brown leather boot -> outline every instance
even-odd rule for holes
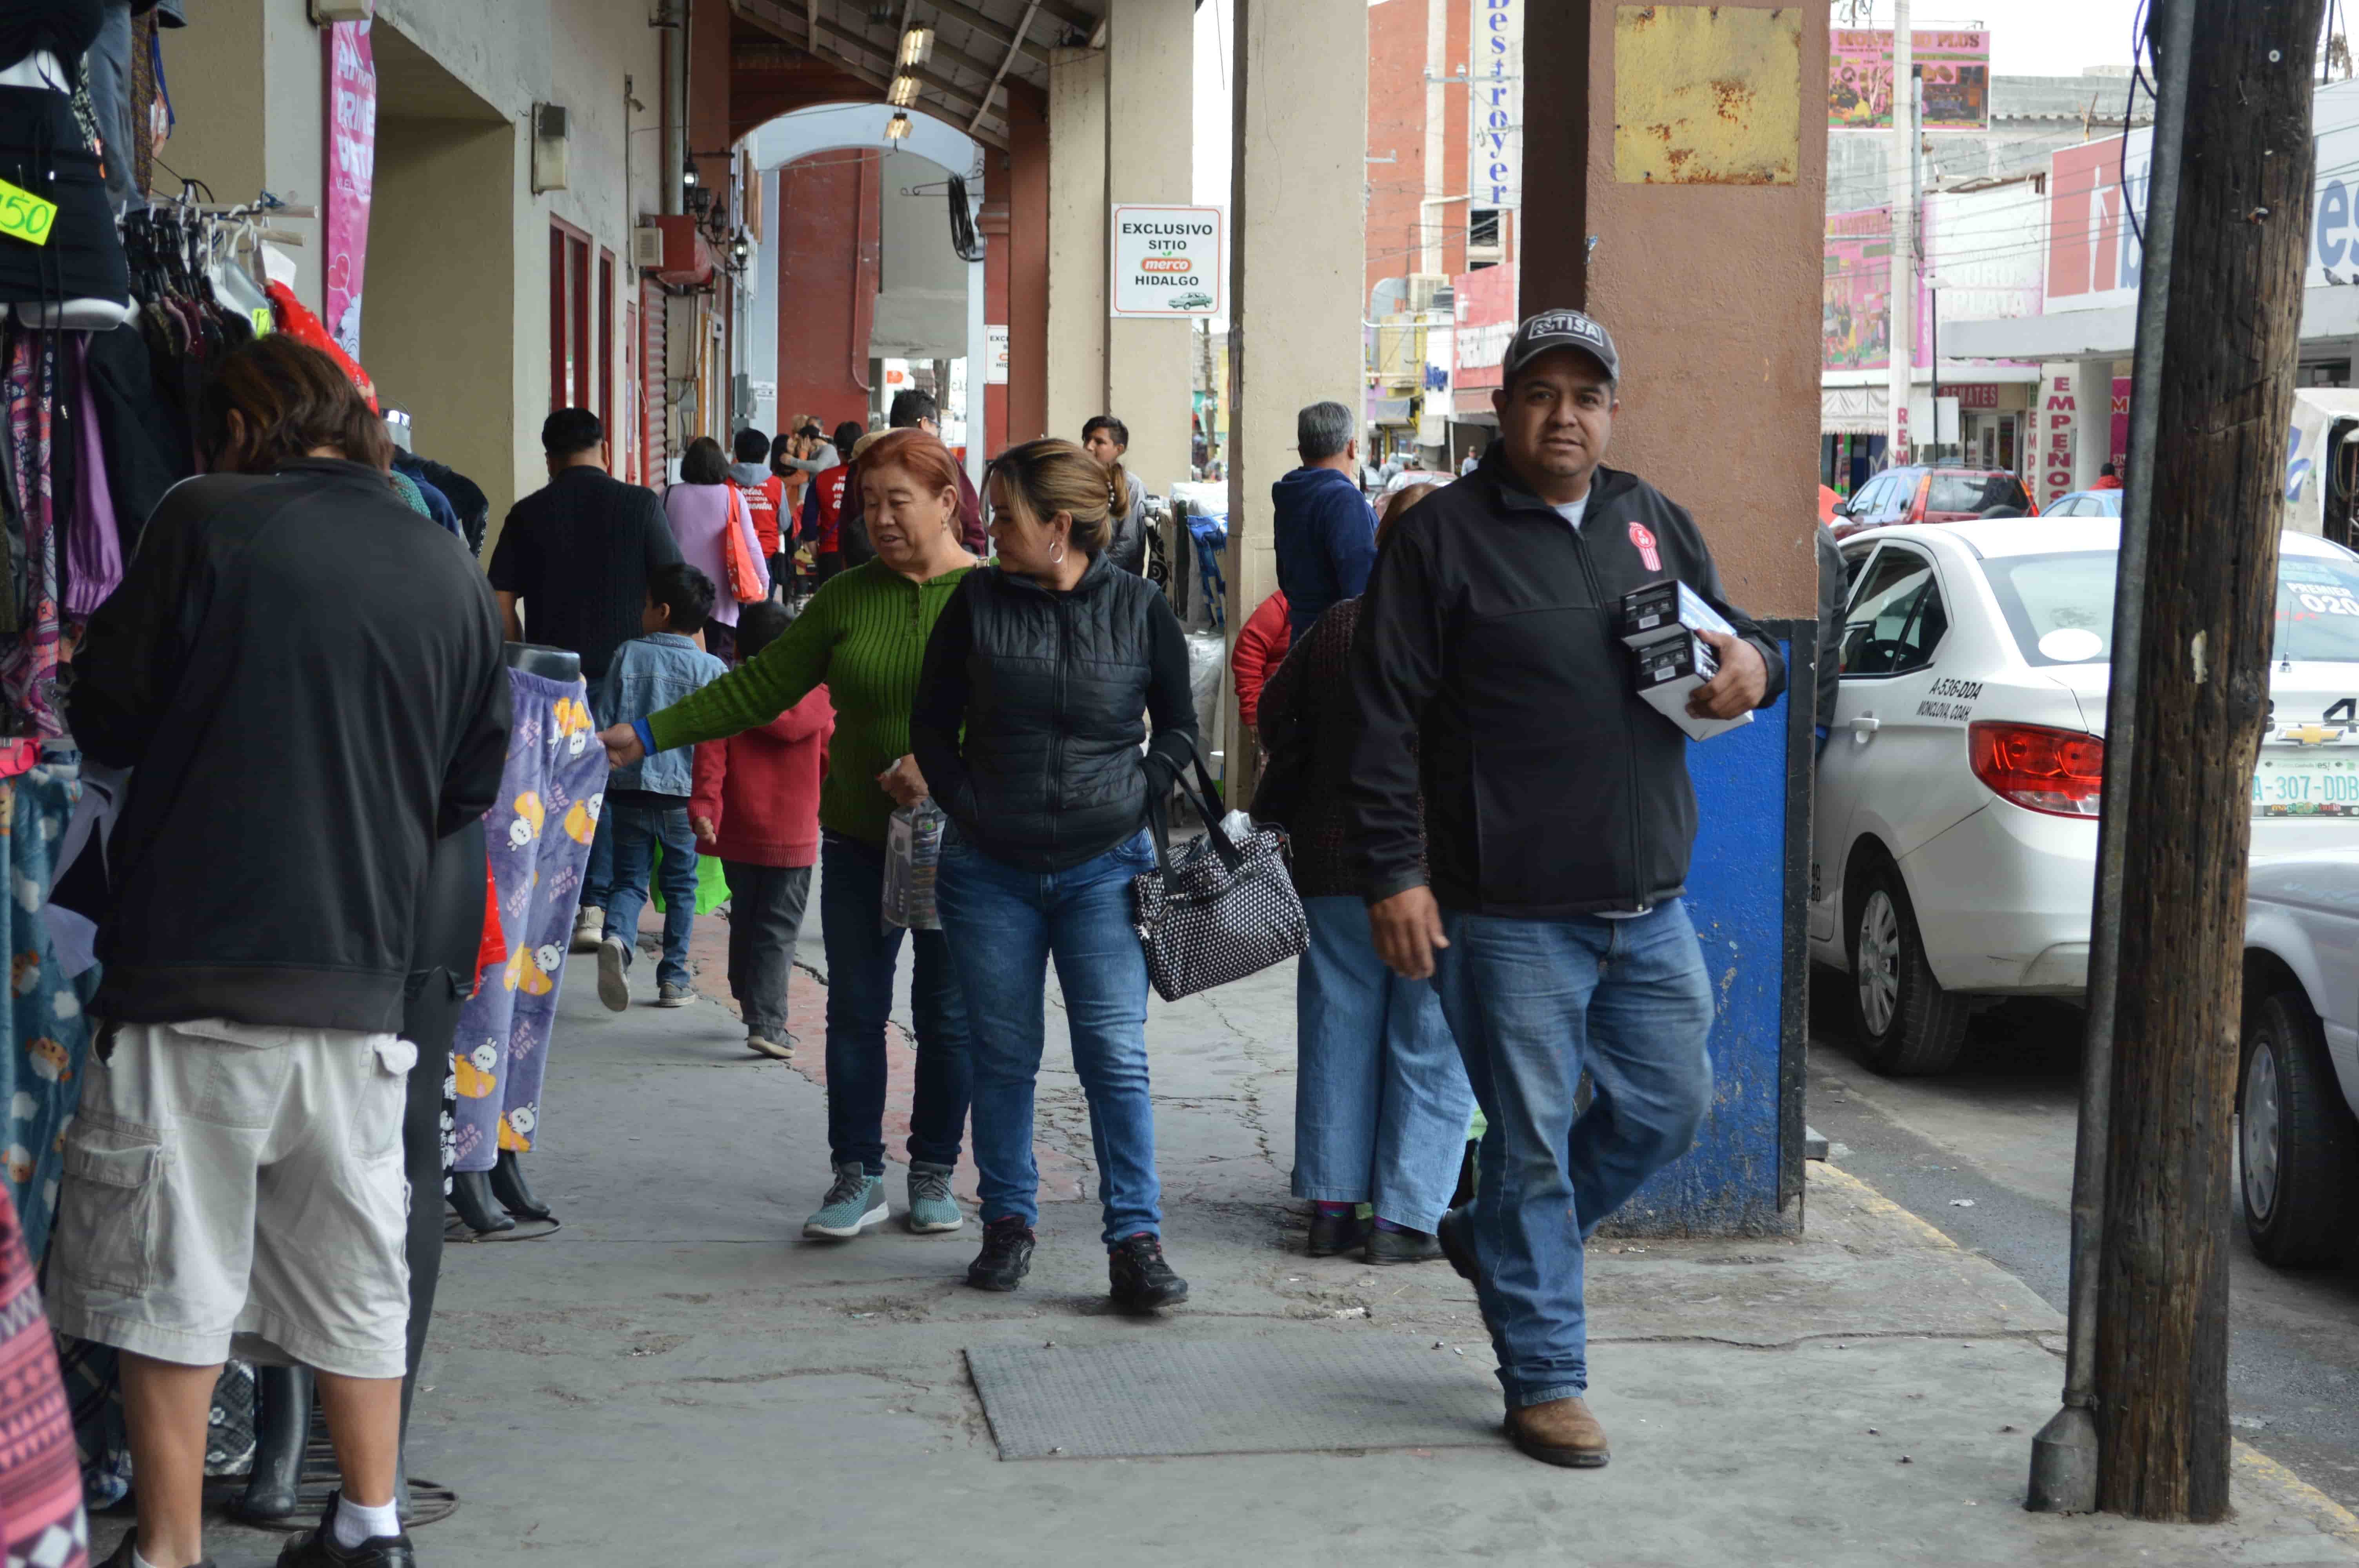
[[[1581,1397],[1570,1397],[1506,1411],[1506,1429],[1515,1445],[1527,1455],[1549,1464],[1569,1467],[1601,1467],[1607,1464],[1611,1454],[1606,1433]]]

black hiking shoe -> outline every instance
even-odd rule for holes
[[[1019,1217],[1008,1216],[985,1224],[982,1249],[967,1271],[966,1282],[970,1287],[986,1291],[1013,1292],[1027,1275],[1036,1243],[1034,1232]]]
[[[1178,1304],[1188,1300],[1189,1284],[1175,1273],[1164,1258],[1158,1236],[1142,1231],[1115,1244],[1109,1253],[1110,1293],[1114,1304],[1126,1311],[1140,1312]]]
[[[349,1550],[337,1544],[332,1529],[339,1510],[341,1492],[330,1494],[320,1526],[290,1541],[277,1558],[277,1568],[417,1568],[413,1542],[406,1532],[386,1537],[374,1537]]]
[[[1338,1255],[1364,1243],[1367,1233],[1367,1224],[1351,1210],[1338,1214],[1314,1210],[1310,1222],[1306,1253],[1312,1258]]]

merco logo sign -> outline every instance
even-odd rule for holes
[[[1217,208],[1114,204],[1111,210],[1112,263],[1109,293],[1110,315],[1118,318],[1181,318],[1216,315],[1221,308],[1225,279],[1224,214]]]

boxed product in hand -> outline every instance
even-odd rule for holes
[[[1705,740],[1753,720],[1750,710],[1730,719],[1700,717],[1688,712],[1688,698],[1699,687],[1710,682],[1717,673],[1717,661],[1710,645],[1684,625],[1675,625],[1634,646],[1636,688],[1638,694],[1694,740]]]
[[[1666,579],[1644,586],[1623,596],[1620,634],[1626,644],[1634,647],[1662,633],[1665,629],[1679,624],[1691,631],[1712,631],[1734,636],[1735,629],[1703,600],[1679,579]]]

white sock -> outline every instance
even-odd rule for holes
[[[349,1495],[340,1495],[338,1510],[333,1524],[333,1535],[338,1545],[346,1550],[355,1549],[368,1539],[397,1536],[401,1533],[397,1504],[394,1502],[374,1507],[356,1504]]]
[[[155,1564],[151,1563],[140,1554],[135,1543],[132,1554],[132,1568],[156,1568]]]

